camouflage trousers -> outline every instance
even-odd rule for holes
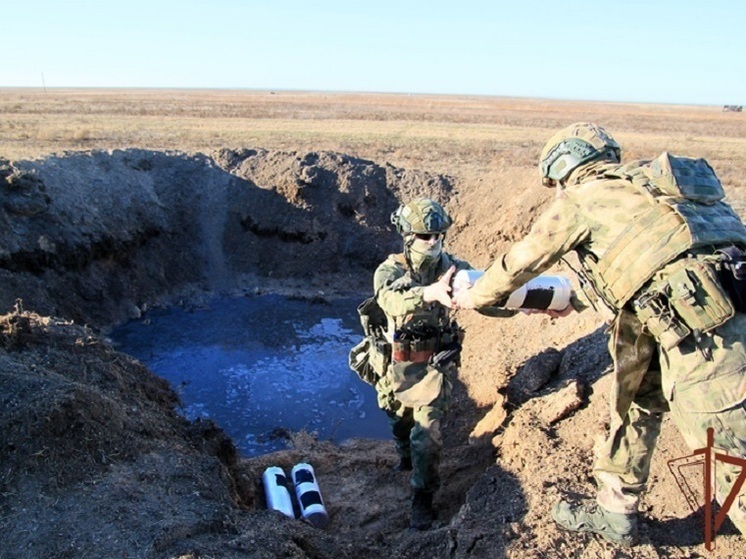
[[[411,479],[411,484],[414,489],[430,492],[436,491],[440,485],[439,465],[442,446],[441,425],[447,411],[451,393],[450,368],[438,369],[426,364],[405,362],[392,364],[376,386],[379,407],[387,414],[399,456],[411,458],[413,467]]]
[[[707,446],[707,430],[713,427],[715,447],[734,457],[746,458],[746,314],[738,314],[697,342],[691,336],[667,352],[641,330],[640,323],[632,313],[622,312],[613,326],[609,347],[615,363],[615,380],[612,390],[610,432],[607,441],[597,452],[594,474],[598,484],[597,502],[611,512],[628,513],[637,511],[640,496],[648,479],[651,460],[665,412],[670,411],[672,419],[689,447],[694,451]],[[737,478],[741,468],[719,462],[716,471],[716,498],[722,505]],[[746,484],[729,510],[729,516],[741,533],[746,535]]]

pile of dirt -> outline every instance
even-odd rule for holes
[[[560,532],[549,519],[549,507],[560,495],[593,493],[589,475],[593,446],[606,429],[609,360],[601,317],[590,312],[560,320],[535,315],[493,320],[474,313],[458,313],[467,334],[462,368],[455,384],[453,407],[446,423],[438,523],[427,533],[408,530],[409,496],[408,475],[390,470],[397,459],[390,441],[354,440],[338,446],[307,433],[294,433],[292,449],[250,459],[240,457],[219,426],[207,421],[189,422],[178,413],[179,400],[169,386],[134,359],[115,350],[106,338],[107,328],[159,305],[192,304],[217,293],[245,297],[270,292],[317,299],[368,294],[373,268],[400,244],[387,219],[398,203],[425,194],[445,203],[457,223],[448,238],[450,250],[482,268],[499,249],[523,234],[552,193],[513,185],[459,185],[453,178],[383,165],[337,153],[272,152],[261,149],[217,152],[211,156],[136,150],[73,153],[31,161],[0,162],[0,558],[52,557],[255,558],[588,557],[641,558],[743,557],[745,543],[726,522],[714,553],[703,550],[701,513],[693,514],[667,468],[667,460],[690,454],[670,425],[666,423],[643,506],[641,546],[630,550],[618,549],[594,538]],[[331,521],[326,531],[266,509],[259,479],[269,464],[289,469],[302,460],[314,464]]]
[[[330,275],[358,276],[398,246],[398,238],[388,225],[388,217],[398,204],[397,197],[436,194],[447,197],[452,188],[449,178],[416,171],[407,171],[336,153],[268,152],[264,150],[220,151],[212,157],[140,150],[76,152],[33,161],[0,161],[0,282],[0,309],[9,309],[18,297],[40,314],[62,316],[99,327],[120,321],[185,290],[223,291],[260,282],[265,278],[298,278],[324,286],[323,278]]]

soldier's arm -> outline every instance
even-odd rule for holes
[[[413,281],[411,277],[402,266],[387,260],[378,267],[374,275],[374,288],[378,303],[388,316],[399,316],[409,314],[424,306],[423,294],[425,287]]]
[[[514,245],[503,255],[498,257],[469,291],[470,298],[476,308],[493,305],[507,298],[512,292],[552,266],[562,256],[586,240],[590,233],[573,199],[561,198],[555,201],[545,213],[540,216],[524,239]]]

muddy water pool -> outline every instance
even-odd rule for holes
[[[304,430],[314,432],[320,438],[340,442],[353,437],[385,439],[391,437],[385,416],[377,407],[374,389],[361,381],[347,366],[347,351],[362,337],[356,311],[357,300],[347,299],[318,303],[272,295],[251,297],[215,299],[201,308],[187,310],[181,307],[148,312],[142,319],[125,324],[112,332],[111,336],[117,348],[139,359],[155,373],[169,381],[182,398],[184,414],[190,419],[211,418],[232,438],[243,455],[253,456],[288,447],[287,432]]]

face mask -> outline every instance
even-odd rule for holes
[[[437,242],[433,243],[415,238],[408,246],[409,250],[409,257],[412,264],[417,270],[427,265],[436,261],[439,257],[442,251],[442,236]]]
[[[432,257],[440,254],[442,250],[442,237],[437,242],[433,243],[415,238],[414,242],[412,243],[411,250],[412,252]]]

